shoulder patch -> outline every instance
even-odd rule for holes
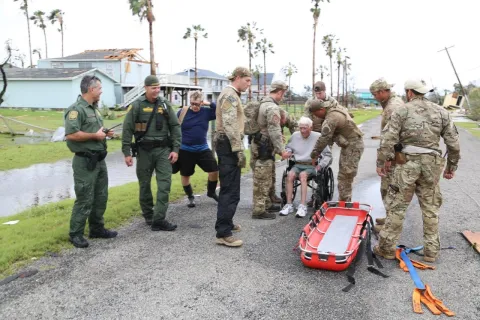
[[[69,112],[68,116],[69,120],[76,120],[78,116],[78,111],[73,110]]]
[[[224,110],[229,110],[233,105],[232,101],[228,98],[229,99],[225,99],[222,104],[221,108]]]
[[[130,103],[129,107],[128,107],[126,112],[128,113],[133,107],[132,103],[131,105]]]

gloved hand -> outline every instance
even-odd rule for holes
[[[238,167],[243,168],[247,167],[246,166],[246,158],[243,152],[244,151],[240,151],[238,152],[237,153],[238,161],[237,163]]]

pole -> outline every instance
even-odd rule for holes
[[[445,47],[445,48],[438,51],[439,52],[443,51],[445,50],[450,61],[455,74],[457,78],[459,84],[461,88],[466,101],[468,106],[469,110],[471,110],[470,102],[469,101],[468,96],[463,86],[457,73],[452,60],[449,54],[448,49],[449,49],[455,46],[450,46],[449,48]]]

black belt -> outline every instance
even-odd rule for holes
[[[96,155],[103,152],[107,152],[105,151],[94,151],[92,152],[75,152],[76,157],[77,156],[89,158],[93,156],[91,155]]]

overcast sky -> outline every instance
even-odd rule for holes
[[[405,79],[419,76],[440,89],[453,89],[453,83],[457,82],[446,53],[437,51],[446,46],[456,45],[449,51],[463,84],[480,79],[480,60],[478,35],[480,4],[479,0],[331,0],[331,3],[321,3],[322,10],[317,31],[317,43],[316,66],[330,63],[320,42],[323,35],[333,33],[339,40],[338,45],[346,48],[352,64],[351,83],[357,89],[367,89],[376,78],[383,77],[396,84],[395,90],[401,93]],[[299,72],[292,77],[291,84],[295,91],[302,92],[304,85],[311,85],[313,17],[309,10],[312,6],[310,0],[248,0],[238,1],[216,0],[153,0],[155,17],[154,32],[155,58],[162,73],[175,73],[194,65],[194,39],[183,40],[185,29],[193,24],[201,24],[208,33],[208,39],[200,39],[198,45],[198,67],[223,74],[239,65],[248,66],[248,53],[237,40],[237,30],[248,22],[254,21],[265,31],[258,38],[266,37],[274,46],[275,54],[267,55],[267,71],[276,73],[276,78],[284,78],[279,70],[290,62],[296,65]],[[139,22],[138,17],[132,16],[127,0],[29,0],[30,16],[36,9],[48,12],[57,8],[65,11],[65,55],[71,55],[89,49],[128,48],[144,48],[142,55],[149,60],[148,22]],[[19,3],[12,0],[0,0],[0,42],[11,39],[14,47],[27,54],[28,48],[26,20]],[[49,58],[61,56],[60,32],[48,22],[47,31]],[[45,57],[44,40],[42,30],[31,23],[32,49],[40,48]],[[264,63],[260,56],[253,60],[252,65]]]

